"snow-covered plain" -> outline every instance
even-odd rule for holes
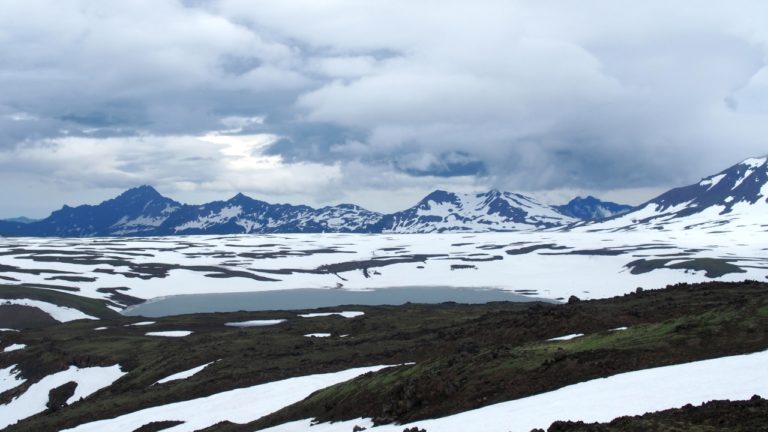
[[[179,420],[185,423],[163,430],[169,432],[183,432],[199,430],[225,420],[237,423],[249,422],[303,399],[313,392],[332,385],[352,379],[365,373],[379,370],[388,366],[373,366],[346,370],[334,373],[312,375],[273,382],[256,386],[232,390],[205,397],[142,410],[111,419],[97,421],[81,425],[65,431],[75,432],[132,431],[150,422],[168,420]]]
[[[463,234],[459,233],[395,235],[328,234],[201,236],[145,238],[0,238],[0,252],[0,264],[19,268],[6,271],[4,275],[18,280],[3,283],[56,285],[78,289],[77,295],[107,299],[110,293],[97,291],[101,287],[128,287],[123,293],[143,300],[173,295],[227,292],[246,292],[300,288],[327,288],[357,290],[392,287],[430,286],[496,288],[548,299],[567,299],[571,294],[583,299],[609,297],[633,291],[638,287],[657,288],[680,282],[700,282],[710,280],[702,271],[668,268],[674,264],[698,258],[726,259],[744,272],[723,275],[717,280],[734,281],[748,279],[765,280],[768,275],[768,257],[765,253],[768,237],[766,231],[738,230],[725,234],[717,230],[694,229],[671,232],[516,232]],[[666,266],[640,274],[632,274],[626,264],[638,259],[668,259]],[[68,272],[66,276],[80,276],[94,279],[75,283],[64,280],[50,280],[62,274],[49,272]],[[157,264],[163,265],[167,270],[157,272]]]
[[[100,367],[78,368],[72,365],[67,370],[50,375],[34,384],[24,393],[6,405],[0,405],[0,429],[15,423],[20,420],[45,410],[49,397],[49,391],[71,381],[77,382],[77,386],[73,395],[67,401],[68,405],[88,396],[99,390],[110,385],[125,374],[118,365],[106,367]],[[0,383],[2,381],[3,369],[0,373]]]
[[[756,394],[763,396],[768,395],[768,351],[751,354],[735,356],[630,372],[567,386],[554,391],[512,401],[500,403],[442,418],[425,420],[403,425],[386,425],[375,428],[369,419],[311,425],[311,420],[296,421],[265,430],[265,432],[348,432],[356,426],[366,427],[372,432],[401,432],[405,429],[416,426],[430,431],[451,432],[479,431],[490,432],[527,432],[535,428],[547,428],[553,421],[566,420],[592,422],[606,422],[623,415],[636,415],[719,399],[744,400]]]

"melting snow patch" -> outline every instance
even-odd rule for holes
[[[13,344],[5,348],[3,352],[5,352],[5,353],[19,350],[23,349],[27,346],[24,344]]]
[[[15,370],[17,365],[13,365],[4,369],[0,369],[0,394],[6,391],[14,388],[23,383],[25,380],[18,377],[19,370]]]
[[[125,374],[121,370],[119,364],[107,367],[93,367],[81,369],[73,366],[64,371],[47,376],[38,382],[32,385],[21,395],[6,405],[0,405],[0,429],[45,410],[49,397],[49,391],[73,380],[77,384],[75,393],[65,402],[69,404],[86,397],[101,389],[110,385]]]
[[[313,392],[354,378],[365,373],[379,370],[388,366],[375,366],[347,370],[334,373],[303,376],[219,393],[206,397],[149,408],[114,418],[87,423],[61,432],[83,432],[128,431],[134,430],[150,422],[169,420],[186,419],[185,423],[169,429],[167,431],[180,432],[193,431],[206,428],[222,421],[229,421],[235,423],[246,423],[257,419],[303,399]]]
[[[188,336],[194,332],[191,331],[176,330],[178,331],[167,331],[149,332],[144,335],[148,336],[171,337],[184,337]]]
[[[107,330],[108,327],[98,327],[93,330],[99,331],[106,330]]]
[[[162,379],[158,380],[155,384],[162,384],[168,382],[177,380],[186,379],[198,373],[204,369],[208,366],[214,362],[210,362],[200,366],[184,371],[171,375]]]
[[[155,324],[157,322],[151,321],[144,321],[142,322],[134,323],[125,325],[125,327],[134,326],[143,326]]]
[[[0,328],[0,331],[11,332],[17,332],[20,330],[15,329],[5,328]]]
[[[613,332],[617,331],[623,331],[628,329],[628,327],[618,327],[616,328],[608,330]]]
[[[314,338],[315,337],[319,338],[330,337],[331,335],[331,333],[312,333],[308,334],[305,334],[304,337],[310,337]]]
[[[9,305],[7,304],[26,306],[38,308],[49,315],[55,320],[61,322],[65,322],[82,319],[89,319],[94,320],[99,319],[85,314],[79,310],[72,308],[41,301],[26,299],[3,299],[3,304]]]
[[[321,317],[325,317],[335,315],[341,316],[345,318],[352,318],[366,314],[360,311],[343,311],[341,312],[315,313],[301,314],[297,315],[304,318]]]
[[[238,322],[231,322],[225,323],[226,326],[235,327],[250,327],[267,326],[279,324],[286,321],[285,319],[276,319],[272,320],[257,320]]]
[[[573,334],[547,339],[547,341],[565,341],[574,339],[580,337],[584,336],[584,334],[578,333],[577,334]]]

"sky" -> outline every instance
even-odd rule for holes
[[[768,3],[761,1],[606,1],[300,0],[2,0],[0,10],[0,217],[42,217],[65,204],[97,203],[133,186],[148,184],[175,200],[196,204],[241,193],[267,201],[322,205],[351,202],[379,212],[406,209],[434,188],[465,192],[499,189],[528,193],[554,205],[585,194],[636,205],[670,188],[691,183],[749,157],[768,154]]]

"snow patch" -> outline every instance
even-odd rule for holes
[[[285,319],[275,319],[271,320],[255,320],[239,322],[231,322],[225,323],[226,326],[235,327],[250,327],[269,326],[279,324],[286,321]]]
[[[169,337],[185,337],[190,335],[194,332],[191,331],[178,330],[174,331],[165,331],[151,332],[145,333],[146,336]]]
[[[136,326],[144,326],[151,325],[157,323],[154,321],[142,321],[144,322],[139,322],[125,325],[125,327]]]
[[[331,333],[312,333],[308,334],[305,334],[304,337],[317,338],[321,338],[330,337],[331,335]]]
[[[3,352],[8,353],[6,352],[11,352],[19,350],[26,348],[27,345],[23,344],[13,344],[5,348]]]
[[[321,317],[325,317],[334,315],[338,315],[347,318],[352,318],[364,315],[366,313],[359,311],[344,311],[340,312],[316,313],[299,314],[298,316],[304,318]]]
[[[117,364],[109,367],[102,367],[78,368],[72,365],[67,370],[46,376],[38,382],[30,386],[27,391],[6,405],[0,405],[0,429],[4,428],[21,420],[45,410],[49,397],[49,391],[71,381],[78,383],[74,394],[66,401],[69,405],[81,398],[85,398],[97,391],[110,385],[125,374]]]
[[[179,372],[158,380],[155,384],[161,384],[172,381],[186,379],[191,377],[198,373],[214,362],[210,362],[205,364],[185,371]]]
[[[578,333],[576,334],[571,334],[563,336],[547,339],[547,341],[565,341],[574,339],[580,337],[584,336],[584,334]]]
[[[16,368],[15,364],[4,369],[0,369],[0,394],[6,391],[14,388],[24,383],[25,379],[19,378],[19,372]]]

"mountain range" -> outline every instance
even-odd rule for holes
[[[183,204],[163,196],[150,186],[142,186],[128,190],[120,195],[97,205],[65,206],[40,221],[0,220],[0,236],[57,236],[66,237],[265,233],[411,233],[509,231],[550,229],[568,229],[588,231],[717,227],[736,221],[767,227],[761,220],[768,210],[768,157],[748,159],[692,185],[673,189],[636,207],[603,201],[593,197],[575,198],[565,205],[549,206],[525,195],[495,190],[473,194],[462,194],[439,190],[432,192],[411,208],[390,214],[381,214],[350,204],[314,208],[304,205],[272,204],[239,194],[225,201],[216,201],[200,205]]]

